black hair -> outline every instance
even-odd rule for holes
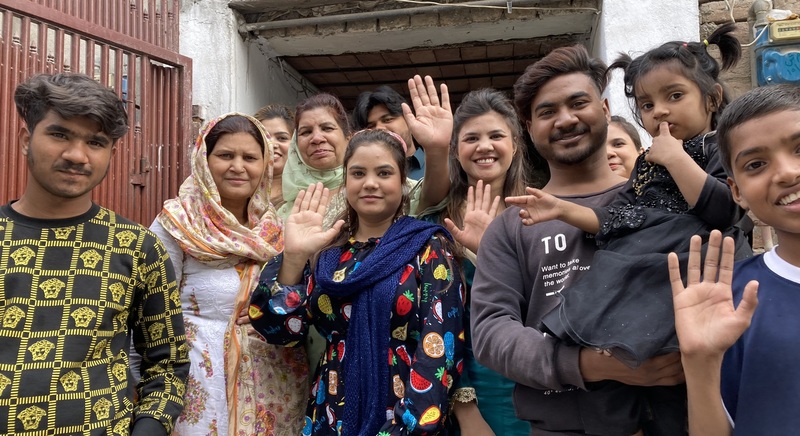
[[[290,130],[289,135],[294,134],[295,122],[295,116],[291,109],[283,105],[277,104],[269,104],[271,105],[264,106],[257,111],[253,117],[260,121],[279,118],[285,121],[286,125]]]
[[[552,79],[564,75],[576,73],[582,73],[590,78],[598,91],[598,96],[602,95],[608,82],[606,74],[606,65],[599,59],[591,57],[585,47],[581,45],[557,48],[533,64],[528,66],[514,85],[514,103],[521,120],[525,122],[531,121],[531,105],[541,88]]]
[[[374,144],[379,144],[385,147],[390,153],[399,170],[400,181],[403,191],[402,199],[394,217],[398,217],[407,214],[410,203],[410,194],[406,188],[408,170],[404,147],[398,137],[387,131],[379,129],[370,129],[357,132],[349,141],[343,160],[343,180],[342,187],[345,188],[348,175],[347,167],[349,162],[356,150],[363,146]],[[346,243],[350,236],[355,234],[358,228],[358,215],[347,201],[345,209],[336,219],[345,220],[346,224],[340,233],[328,247],[342,246]]]
[[[346,110],[339,99],[333,95],[328,93],[321,93],[309,97],[302,101],[296,106],[295,113],[295,117],[294,130],[297,131],[300,119],[303,113],[321,107],[327,109],[341,130],[345,138],[349,136],[351,131]]]
[[[14,96],[15,104],[19,115],[26,123],[28,130],[32,133],[36,126],[46,115],[49,110],[68,120],[77,117],[86,117],[99,124],[102,132],[115,141],[124,136],[128,131],[128,119],[124,103],[113,90],[83,74],[71,73],[60,73],[55,75],[45,74],[35,75],[17,87]]]
[[[613,115],[615,116],[611,116],[610,124],[614,124],[620,127],[631,139],[637,151],[641,151],[642,149],[641,139],[639,134],[635,126],[622,116]]]
[[[241,133],[246,133],[252,136],[258,142],[263,156],[265,148],[264,138],[261,132],[255,124],[249,119],[240,115],[232,115],[221,120],[215,125],[211,129],[206,135],[205,139],[206,147],[206,154],[210,156],[220,137],[226,134]]]
[[[745,122],[778,112],[785,111],[800,111],[800,86],[789,84],[779,84],[754,89],[731,102],[721,116],[717,126],[718,146],[723,166],[729,176],[733,176],[730,135],[731,131]]]
[[[741,45],[733,34],[736,27],[735,23],[727,23],[719,27],[703,42],[670,41],[634,59],[623,53],[609,66],[608,71],[618,68],[624,69],[624,91],[629,100],[637,123],[643,126],[641,115],[636,99],[636,86],[641,78],[656,67],[666,64],[677,66],[683,75],[698,86],[704,99],[709,100],[714,110],[711,121],[711,130],[716,128],[719,116],[729,101],[729,94],[719,76],[720,71],[727,70],[737,63],[741,56]],[[722,66],[709,54],[706,46],[711,44],[717,45],[721,54]],[[717,93],[715,85],[720,85],[723,90],[721,98]]]
[[[375,91],[361,93],[358,97],[354,107],[351,120],[353,129],[356,131],[368,128],[368,116],[370,111],[375,107],[383,104],[391,115],[402,116],[402,104],[407,101],[396,91],[387,85],[379,86]]]

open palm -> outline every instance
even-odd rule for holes
[[[407,103],[402,105],[403,114],[410,131],[415,140],[427,150],[431,148],[448,148],[453,128],[453,115],[451,109],[448,90],[446,84],[441,84],[441,104],[432,78],[426,75],[424,80],[417,74],[407,82],[414,110],[413,114]]]
[[[480,241],[489,225],[497,215],[499,205],[500,197],[496,196],[492,201],[491,194],[491,187],[488,183],[483,187],[483,181],[479,180],[475,187],[470,186],[467,195],[467,203],[465,213],[463,220],[463,229],[458,228],[454,222],[447,218],[445,220],[445,226],[452,234],[455,240],[474,253],[477,253]]]
[[[731,287],[731,283],[733,271],[734,241],[728,237],[723,241],[720,231],[713,231],[710,236],[705,262],[701,272],[701,237],[692,236],[687,272],[687,286],[683,285],[677,256],[672,252],[669,256],[669,273],[672,286],[676,329],[682,353],[689,355],[719,356],[732,346],[749,325],[757,304],[757,294],[758,282],[752,281],[747,284],[742,301],[734,310]],[[722,255],[720,260],[720,246],[722,246]]]
[[[322,182],[315,185],[310,185],[307,190],[299,192],[291,212],[284,225],[284,252],[288,255],[294,255],[310,258],[333,240],[339,232],[343,224],[340,219],[333,227],[327,230],[322,227],[327,205],[330,199],[330,193],[328,189],[323,187]]]

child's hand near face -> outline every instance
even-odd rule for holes
[[[673,163],[680,161],[683,158],[688,156],[683,147],[683,141],[675,138],[671,134],[669,130],[669,124],[666,122],[661,122],[659,126],[659,134],[653,138],[652,144],[644,158],[649,162],[661,165],[665,167],[669,170]]]
[[[548,193],[538,189],[527,187],[525,191],[529,194],[524,196],[505,197],[506,204],[520,206],[519,215],[523,224],[529,226],[538,223],[557,219],[579,228],[589,233],[596,234],[599,230],[599,221],[593,209],[560,199]]]

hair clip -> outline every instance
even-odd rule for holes
[[[704,39],[703,42],[706,47],[708,47],[709,43],[710,42],[706,39]]]
[[[394,132],[387,130],[386,131],[386,132],[396,139],[401,145],[405,154],[408,150],[408,147],[406,143],[402,137],[398,134]]]

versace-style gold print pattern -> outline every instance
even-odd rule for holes
[[[38,429],[42,418],[46,415],[46,411],[36,406],[32,406],[25,409],[16,416],[22,423],[25,430],[34,430]]]
[[[96,415],[97,420],[104,420],[108,419],[110,415],[110,411],[112,404],[108,399],[103,397],[94,403],[92,409]]]
[[[163,265],[167,259],[164,248],[151,232],[95,205],[96,214],[77,225],[75,220],[46,225],[22,222],[12,226],[6,216],[0,216],[0,254],[10,274],[0,275],[0,343],[20,345],[0,346],[0,361],[5,362],[0,375],[0,413],[5,408],[7,417],[0,420],[0,434],[44,434],[60,436],[88,433],[129,436],[134,405],[127,397],[129,381],[128,348],[124,346],[132,318],[136,316],[136,347],[161,357],[154,362],[143,362],[143,370],[147,371],[145,396],[139,400],[148,406],[148,411],[137,411],[170,426],[179,414],[186,388],[182,385],[180,396],[175,383],[184,375],[188,361],[188,349],[179,352],[177,347],[186,346],[179,311],[172,302],[181,300],[173,277]],[[167,380],[166,373],[173,371],[174,364],[176,375]]]
[[[153,323],[153,324],[149,326],[148,331],[151,337],[151,339],[156,340],[161,339],[165,328],[165,325],[162,323]]]
[[[123,379],[125,379],[127,371],[127,367],[124,365],[120,363],[115,363],[112,368],[112,372],[117,381],[123,381]]]
[[[91,249],[86,251],[79,256],[84,263],[84,267],[93,269],[97,267],[98,262],[102,260],[102,257],[95,249]]]
[[[177,352],[178,350],[178,355],[179,359],[186,359],[188,355],[189,347],[190,346],[186,343],[179,345]]]
[[[31,353],[33,361],[42,361],[46,360],[49,353],[55,346],[53,343],[47,340],[41,340],[29,346],[27,350]]]
[[[29,247],[25,246],[18,249],[11,253],[10,257],[14,260],[15,266],[27,266],[30,260],[35,257],[36,253]]]
[[[175,288],[175,290],[171,292],[169,299],[170,297],[170,299],[176,307],[181,307],[180,294],[179,290]]]
[[[125,230],[115,235],[121,247],[129,248],[130,244],[137,239],[136,235],[132,232],[128,230]]]
[[[66,288],[66,284],[62,281],[56,278],[52,278],[45,281],[40,284],[39,288],[43,290],[45,299],[54,299],[58,297],[62,289]]]
[[[127,310],[123,310],[114,316],[115,325],[119,325],[120,327],[125,326],[127,326],[127,322],[129,311]]]
[[[12,329],[16,328],[19,322],[25,317],[25,313],[22,309],[17,306],[12,306],[5,310],[3,318],[3,328],[7,328]]]
[[[146,282],[147,286],[152,288],[157,286],[160,276],[161,276],[159,271],[154,271],[148,275],[146,279]]]
[[[105,350],[106,350],[107,346],[107,340],[102,340],[98,342],[96,346],[92,357],[95,359],[98,359],[102,357]]]
[[[61,376],[59,380],[65,392],[74,392],[78,389],[81,378],[75,371],[70,371]]]
[[[82,307],[78,309],[73,311],[70,316],[72,317],[74,321],[76,326],[80,328],[87,328],[91,322],[96,316],[95,312],[87,307]]]
[[[129,434],[130,422],[130,418],[125,418],[121,420],[114,426],[113,431],[114,436],[128,436]]]
[[[167,382],[169,383],[173,383],[175,378],[173,374],[167,373],[163,367],[164,366],[158,365],[153,365],[150,369],[150,373],[153,374],[160,375],[158,376],[164,375]]]
[[[64,227],[62,228],[55,228],[51,229],[53,232],[55,239],[60,240],[66,240],[70,237],[71,232],[75,230],[75,227]]]
[[[0,394],[4,393],[5,388],[11,384],[11,380],[9,378],[2,374],[0,374]]]
[[[181,380],[177,378],[172,378],[172,383],[175,388],[178,395],[183,396],[185,392],[185,383]]]
[[[109,291],[111,292],[112,298],[115,303],[120,303],[121,299],[125,294],[125,288],[123,284],[119,282],[116,282],[109,286]]]

